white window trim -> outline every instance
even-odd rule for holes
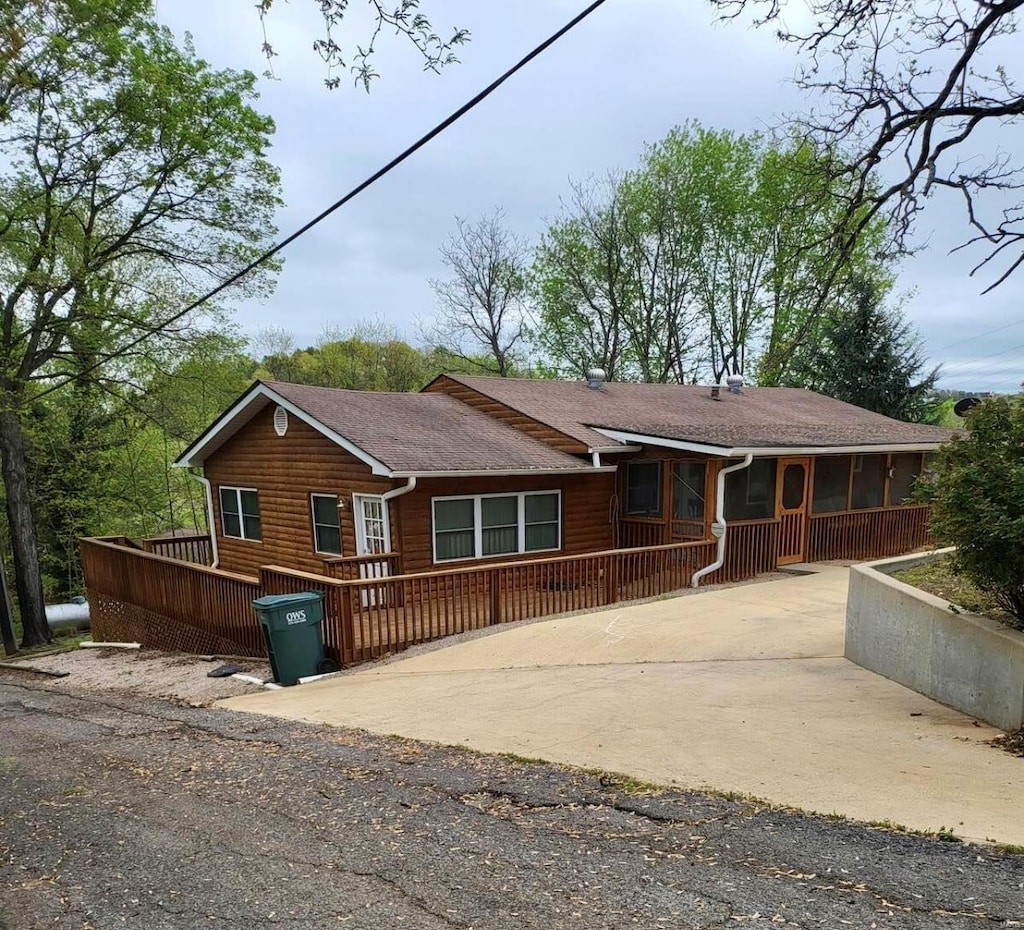
[[[235,539],[258,544],[262,544],[262,512],[259,508],[259,492],[257,488],[222,485],[218,487],[218,503],[221,513],[221,528],[222,536],[226,539]],[[244,513],[241,502],[241,492],[250,492],[257,495],[258,517],[260,524],[260,539],[255,539],[245,536],[245,530]],[[230,535],[226,529],[223,504],[220,494],[224,491],[231,491],[235,492],[238,509],[241,536]]]
[[[473,495],[458,495],[435,497],[431,498],[431,543],[433,564],[446,564],[498,558],[561,551],[563,547],[563,536],[564,526],[562,506],[562,492],[558,489],[517,492],[501,492]],[[442,559],[438,557],[436,545],[436,503],[441,502],[467,500],[473,501],[474,556]],[[503,498],[506,497],[517,497],[517,552],[502,553],[486,556],[482,554],[483,533],[481,501],[486,498]],[[526,550],[525,545],[526,535],[525,498],[532,496],[549,496],[556,495],[558,503],[558,538],[556,547],[543,549]]]
[[[317,528],[324,524],[318,524],[316,520],[316,512],[314,506],[314,498],[329,498],[335,502],[335,511],[338,512],[338,506],[340,502],[340,496],[336,494],[332,494],[324,492],[311,492],[309,496],[310,498],[310,513],[313,536],[314,553],[327,556],[339,556],[343,554],[344,545],[342,540],[340,513],[338,515],[338,519],[337,524],[339,532],[339,553],[328,552],[319,548],[319,542]]]
[[[356,554],[360,556],[373,554],[368,552],[365,519],[362,504],[364,500],[379,501],[381,505],[381,509],[383,524],[383,538],[386,544],[386,548],[389,552],[393,550],[391,534],[389,507],[387,499],[382,495],[353,493],[352,498],[355,524],[356,544]]]

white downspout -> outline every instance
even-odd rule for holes
[[[596,451],[592,451],[592,464],[594,468],[600,468],[602,467],[600,455],[600,452]]]
[[[208,526],[210,537],[212,560],[211,568],[217,568],[219,565],[219,553],[213,504],[212,487],[211,482],[203,476],[201,476],[190,471],[189,474],[198,481],[204,485],[206,494]]]
[[[381,496],[385,509],[387,509],[389,502],[396,498],[411,492],[417,487],[417,476],[410,476],[406,485],[396,488],[386,492]],[[390,519],[390,514],[388,514],[388,522],[389,548],[394,549],[393,541],[390,537],[391,528]],[[386,573],[386,564],[385,566],[385,575]]]
[[[695,573],[692,578],[691,587],[697,588],[702,578],[722,567],[725,557],[726,531],[727,529],[724,516],[725,488],[725,479],[726,475],[749,467],[753,459],[753,454],[747,453],[742,462],[723,468],[718,472],[716,494],[716,518],[712,528],[713,534],[718,536],[717,555],[716,561]]]
[[[417,476],[411,476],[406,485],[391,490],[386,492],[382,495],[382,500],[387,503],[396,498],[412,491],[416,488],[417,482]]]

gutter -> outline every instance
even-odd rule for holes
[[[729,447],[596,427],[591,427],[597,432],[619,441],[637,443],[663,448],[675,449],[719,457],[731,458],[750,454],[759,457],[812,456],[821,455],[878,454],[908,452],[923,452],[936,451],[947,444],[948,440],[884,443],[835,446],[769,446],[761,447],[747,446]]]
[[[695,573],[692,578],[691,586],[696,589],[699,585],[701,579],[722,567],[724,563],[727,528],[724,517],[725,479],[726,475],[749,467],[753,459],[753,453],[747,453],[742,462],[723,468],[718,472],[716,494],[716,517],[715,522],[712,526],[712,533],[717,536],[718,541],[716,561]]]
[[[518,469],[470,470],[457,470],[426,472],[393,471],[388,476],[395,479],[404,478],[421,478],[425,479],[436,478],[485,477],[528,476],[609,473],[617,471],[617,466],[611,465],[603,465],[596,468],[592,464],[575,467],[549,469],[527,468]]]
[[[215,524],[211,481],[202,476],[190,471],[189,475],[204,485],[206,494],[208,526],[210,537],[212,560],[211,568],[218,568],[219,564],[219,552],[217,540],[216,523]]]

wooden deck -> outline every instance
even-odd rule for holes
[[[146,550],[122,537],[81,540],[82,561],[92,610],[94,636],[99,640],[128,640],[167,650],[250,655],[264,655],[263,636],[251,605],[255,598],[268,594],[320,591],[324,596],[323,636],[328,655],[346,666],[402,650],[412,645],[498,624],[606,607],[612,604],[671,594],[689,586],[695,571],[714,562],[717,543],[707,540],[618,549],[579,555],[402,574],[400,553],[327,560],[323,572],[315,574],[272,565],[260,567],[258,577],[230,573]],[[926,507],[914,506],[810,517],[806,527],[807,560],[874,558],[910,551],[929,543]],[[724,565],[706,579],[706,583],[742,580],[777,568],[781,525],[776,519],[729,524]],[[200,541],[188,540],[181,555],[199,557],[204,551]],[[786,544],[792,544],[793,529],[787,528]]]

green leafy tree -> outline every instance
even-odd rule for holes
[[[623,318],[631,305],[633,287],[621,218],[621,199],[616,179],[598,186],[577,185],[566,215],[549,229],[537,249],[531,275],[533,294],[540,318],[532,339],[554,370],[582,378],[593,365],[601,367],[612,381],[631,377],[633,354]]]
[[[433,376],[424,353],[401,339],[396,329],[380,322],[364,322],[348,330],[338,331],[326,330],[316,345],[301,349],[292,348],[295,342],[289,334],[279,330],[264,334],[257,340],[275,349],[260,360],[256,373],[259,378],[351,390],[404,392],[418,390]]]
[[[1016,618],[1018,627],[1024,629],[1024,407],[1017,398],[995,397],[986,399],[969,413],[966,425],[970,430],[942,449],[931,474],[921,492],[932,503],[930,530],[942,543],[957,547],[953,557],[954,570],[966,576],[980,589],[991,594],[1000,606]]]
[[[832,236],[837,217],[845,208],[846,183],[830,170],[831,159],[803,140],[775,141],[759,135],[744,136],[710,130],[693,123],[677,129],[646,150],[640,167],[598,186],[578,188],[565,216],[549,229],[538,250],[533,275],[540,320],[535,339],[552,365],[581,373],[597,362],[615,379],[686,382],[733,373],[757,374],[761,384],[778,384],[785,377],[799,349],[811,341],[837,297],[838,267],[884,281],[888,271],[871,246],[879,241],[879,231],[871,226],[840,267],[832,259]]]
[[[165,334],[179,336],[198,320],[178,319],[179,310],[192,297],[247,263],[265,248],[278,202],[279,176],[266,156],[274,124],[251,108],[255,78],[251,74],[214,70],[152,21],[150,5],[142,0],[94,0],[72,3],[26,2],[8,5],[0,21],[0,94],[4,130],[0,148],[0,451],[19,605],[27,647],[47,640],[28,465],[25,408],[72,381],[90,380],[106,394],[130,378],[132,367],[160,338],[140,345],[138,340]],[[256,289],[262,278],[252,276],[246,286]]]
[[[419,0],[397,0],[394,6],[379,0],[367,0],[371,21],[370,35],[361,41],[355,39],[339,40],[338,29],[350,11],[350,0],[314,0],[323,21],[323,30],[312,46],[328,67],[329,73],[325,80],[326,88],[334,90],[341,84],[335,70],[349,71],[355,82],[369,91],[372,81],[379,77],[373,62],[379,37],[382,31],[390,32],[408,41],[422,57],[424,70],[436,72],[458,61],[455,50],[470,39],[468,30],[456,28],[444,38],[436,32],[427,16],[420,11]],[[270,63],[275,56],[266,25],[275,0],[257,0],[255,5],[264,24],[264,53]]]
[[[817,341],[804,352],[792,383],[897,419],[919,422],[932,419],[935,413],[932,392],[939,373],[938,367],[928,369],[919,338],[898,309],[884,307],[879,285],[857,278],[850,285],[850,306],[841,306],[825,321]]]
[[[181,451],[250,385],[255,363],[240,352],[241,342],[217,333],[194,336],[141,361],[131,376],[138,388],[113,391],[91,379],[76,380],[25,406],[27,452],[44,592],[49,599],[82,593],[83,582],[78,556],[78,541],[82,536],[123,535],[143,537],[169,530],[206,526],[204,489],[183,470],[171,466]]]

